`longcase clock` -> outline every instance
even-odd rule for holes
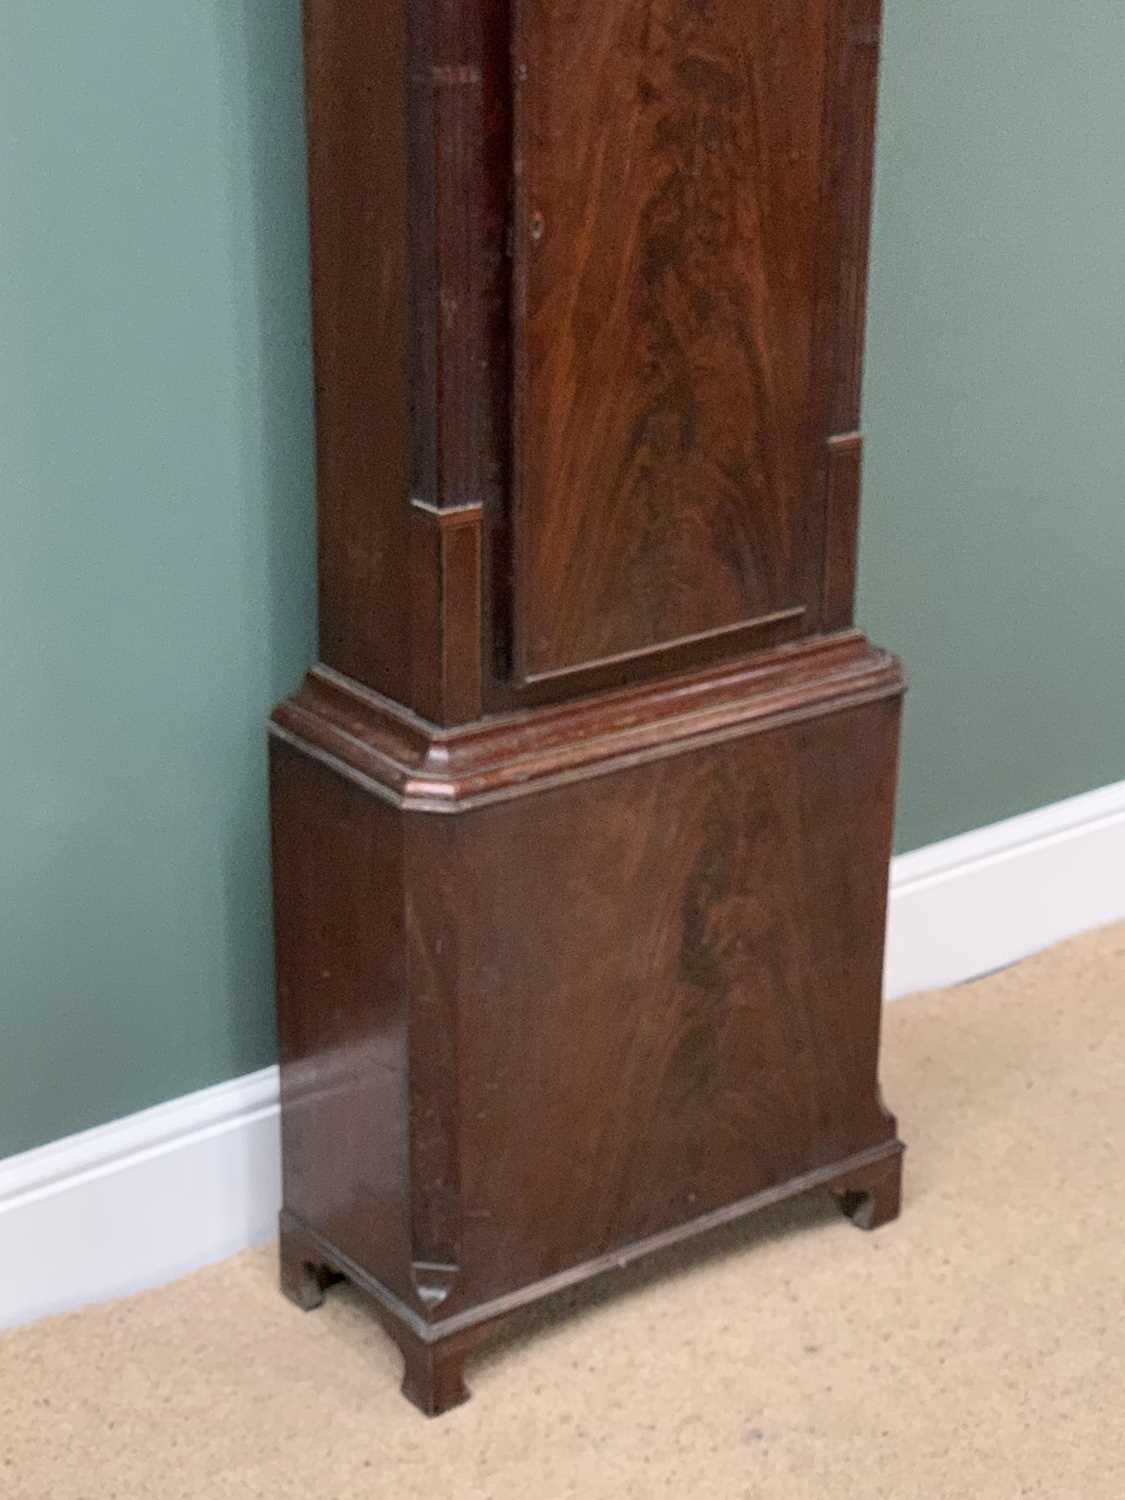
[[[901,1147],[877,1086],[881,974],[902,673],[852,625],[860,474],[859,393],[879,17],[875,0],[305,0],[318,457],[320,661],[270,724],[284,1179],[281,1252],[284,1290],[307,1307],[340,1275],[362,1289],[404,1353],[406,1394],[430,1414],[464,1399],[463,1363],[479,1340],[525,1303],[798,1192],[829,1188],[867,1229],[898,1212]]]

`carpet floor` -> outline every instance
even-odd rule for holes
[[[252,1251],[164,1288],[21,1329],[0,1341],[0,1495],[6,1500],[224,1500],[228,1497],[427,1500],[620,1500],[674,1496],[690,1500],[1017,1500],[1122,1500],[1125,1488],[1125,926],[1083,937],[970,986],[910,998],[886,1012],[883,1082],[909,1148],[903,1218],[869,1236],[854,1229],[818,1196],[780,1206],[693,1249],[673,1251],[527,1313],[469,1365],[470,1403],[429,1422],[399,1396],[399,1356],[348,1288],[335,1289],[320,1312],[303,1315],[277,1294],[273,1251]]]

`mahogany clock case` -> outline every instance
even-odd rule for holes
[[[286,1292],[307,1307],[341,1274],[361,1287],[405,1353],[407,1394],[430,1414],[464,1399],[464,1358],[496,1322],[532,1299],[795,1193],[827,1187],[864,1228],[898,1212],[901,1146],[877,1090],[880,996],[902,671],[852,627],[861,452],[858,411],[879,15],[876,0],[377,0],[305,0],[320,541],[321,661],[270,724],[283,1155],[282,1274]]]
[[[846,628],[852,623],[862,442],[858,427],[879,18],[878,0],[376,0],[305,0],[319,521],[320,661],[440,725],[579,695]]]

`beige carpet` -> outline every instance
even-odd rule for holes
[[[1121,1499],[1125,1496],[1125,927],[1082,938],[971,987],[913,998],[888,1010],[884,1081],[910,1147],[903,1219],[870,1236],[860,1233],[814,1198],[717,1235],[706,1252],[674,1253],[532,1315],[470,1366],[471,1403],[429,1423],[398,1395],[399,1357],[352,1293],[334,1291],[322,1311],[304,1316],[276,1294],[272,1252],[252,1252],[159,1291],[36,1325],[0,1340],[0,1495],[5,1500],[175,1500],[179,1497],[424,1497],[428,1500],[601,1500],[665,1496],[817,1500]]]

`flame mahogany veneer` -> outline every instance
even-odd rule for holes
[[[899,665],[852,627],[861,443],[857,432],[879,9],[872,0],[305,0],[320,538],[321,661],[270,724],[284,1180],[281,1253],[283,1289],[306,1308],[340,1275],[362,1288],[405,1355],[405,1393],[429,1414],[464,1400],[463,1360],[482,1336],[526,1302],[796,1193],[827,1187],[866,1229],[898,1212],[902,1147],[877,1089],[881,972],[902,681]]]

